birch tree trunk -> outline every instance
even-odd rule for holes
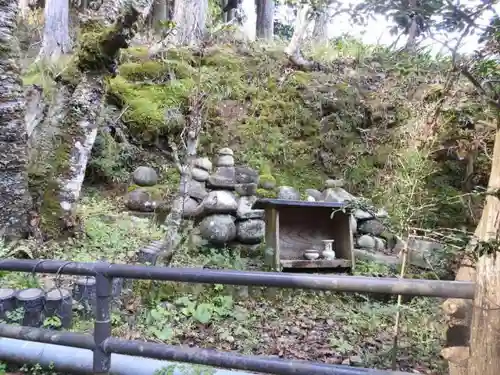
[[[256,26],[256,34],[257,38],[268,40],[272,40],[274,33],[274,0],[256,0],[257,9]]]
[[[152,24],[152,28],[157,31],[159,31],[162,29],[161,24],[161,22],[167,21],[169,17],[167,0],[155,0],[153,7],[152,15],[151,20]]]
[[[256,5],[255,0],[242,0],[241,7],[242,12],[244,16],[241,29],[246,38],[250,41],[254,41],[256,37],[257,20]]]
[[[294,32],[290,41],[288,45],[285,49],[285,53],[292,58],[302,58],[300,50],[303,42],[305,38],[307,30],[310,20],[310,10],[311,8],[309,4],[305,3],[300,6],[298,10],[296,19],[294,27]]]
[[[30,154],[30,187],[39,211],[41,232],[48,238],[58,237],[65,231],[73,232],[78,226],[78,221],[75,214],[89,158],[96,136],[101,109],[105,96],[104,79],[113,71],[119,49],[126,48],[134,33],[134,25],[142,14],[146,14],[151,6],[152,0],[120,8],[115,1],[108,1],[103,4],[103,8],[98,10],[88,31],[82,24],[82,47],[75,51],[81,78],[75,88],[60,79],[47,116],[44,122],[34,129],[30,141],[34,146]],[[109,20],[115,20],[114,26],[110,27]]]
[[[28,224],[28,212],[31,207],[31,200],[28,193],[27,158],[27,134],[24,119],[25,110],[22,85],[20,78],[20,70],[18,65],[19,57],[19,47],[14,35],[17,25],[18,4],[10,0],[0,0],[0,75],[1,79],[0,90],[0,232],[0,239],[4,236],[8,238],[22,236],[27,232]]]
[[[185,0],[181,1],[175,1],[173,19],[176,26],[175,30],[174,43],[178,45],[197,45],[202,39],[205,33],[206,25],[206,20],[208,8],[208,0]]]
[[[71,50],[71,42],[69,32],[69,0],[46,0],[44,12],[44,29],[42,45],[39,53],[38,60],[47,60],[52,62],[57,60],[62,55],[69,53]]]
[[[328,42],[328,26],[330,19],[330,10],[327,3],[324,10],[316,14],[312,36],[313,42],[316,45],[326,45]]]

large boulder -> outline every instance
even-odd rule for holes
[[[236,181],[235,168],[233,167],[217,167],[212,175],[208,178],[207,183],[207,187],[214,189],[221,189],[234,190],[235,185]]]
[[[139,186],[152,186],[156,185],[158,181],[158,177],[157,173],[153,168],[145,166],[140,166],[135,169],[132,175],[133,183]]]
[[[244,196],[239,199],[238,204],[236,215],[238,219],[242,220],[245,219],[264,219],[264,210],[260,209],[252,209],[252,205],[254,204],[257,199],[257,197]]]
[[[224,245],[229,243],[235,239],[237,231],[235,223],[235,218],[230,215],[225,215],[217,214],[205,217],[199,224],[199,229],[201,237],[207,240],[211,243],[217,245]]]
[[[361,233],[365,234],[369,234],[373,236],[379,236],[386,232],[386,228],[379,220],[373,219],[369,219],[371,220],[366,220],[358,224],[358,231]]]
[[[257,184],[259,181],[259,176],[257,171],[253,169],[248,167],[238,166],[239,167],[235,167],[235,177],[236,183],[241,184]]]
[[[207,180],[209,180],[208,179],[210,175],[208,171],[197,167],[193,167],[191,173],[192,178],[197,181],[203,182]]]
[[[131,210],[143,212],[153,212],[157,206],[157,202],[153,199],[151,193],[145,189],[138,188],[132,191],[127,195],[126,200],[126,207]]]
[[[198,158],[193,161],[193,166],[200,169],[210,172],[212,169],[212,163],[209,158],[204,157],[202,158]]]
[[[198,216],[202,213],[202,207],[199,202],[198,202],[194,199],[190,197],[186,197],[184,198],[183,207],[183,218],[194,218]]]
[[[255,183],[241,183],[239,184],[235,184],[235,190],[238,195],[243,196],[253,196],[257,194],[257,184]]]
[[[208,194],[204,183],[193,179],[191,179],[187,181],[186,192],[187,190],[187,195],[195,199],[200,201],[204,199]],[[184,188],[183,183],[181,183],[179,189],[182,192],[184,192]]]
[[[231,192],[220,190],[211,191],[205,198],[202,203],[203,207],[205,213],[235,213],[238,207],[237,201],[235,197]]]
[[[219,150],[217,159],[215,163],[217,167],[233,167],[234,165],[234,155],[233,151],[229,148],[224,148],[220,150]]]
[[[252,219],[248,220],[244,220],[237,223],[237,238],[239,242],[246,244],[256,244],[261,242],[264,237],[265,233],[265,221],[258,219]]]

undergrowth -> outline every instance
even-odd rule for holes
[[[257,287],[193,284],[134,280],[112,312],[113,334],[128,339],[142,339],[173,344],[183,344],[222,350],[232,350],[248,354],[267,355],[298,359],[317,360],[329,363],[353,362],[363,366],[388,367],[391,353],[393,323],[396,309],[394,298],[371,296],[362,294],[348,295],[338,293]],[[63,260],[88,261],[103,259],[120,263],[132,262],[134,251],[152,240],[161,238],[164,229],[154,227],[145,221],[127,216],[118,209],[114,200],[85,196],[79,210],[86,223],[86,236],[69,242],[48,244],[44,247],[24,251],[36,259],[49,257]],[[443,365],[437,358],[442,341],[441,334],[444,330],[436,299],[418,298],[404,304],[399,357],[399,367],[404,370],[424,367],[437,372]],[[262,269],[261,249],[250,256],[235,249],[192,249],[186,240],[171,266],[249,270]],[[18,288],[39,286],[50,287],[55,280],[50,276],[42,275],[27,278],[24,274],[6,273],[2,275],[2,285]],[[360,262],[354,274],[394,277],[399,270],[383,264]],[[75,311],[73,331],[92,332],[92,322]],[[64,286],[71,277],[62,280]]]

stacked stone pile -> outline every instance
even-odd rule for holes
[[[218,153],[213,167],[212,162],[206,157],[196,159],[193,164],[192,179],[188,181],[187,194],[184,203],[184,218],[193,219],[197,224],[200,236],[213,245],[225,245],[233,243],[239,243],[252,245],[260,243],[264,236],[264,211],[251,208],[257,199],[256,194],[259,178],[257,171],[245,166],[236,166],[233,151],[228,148],[223,148]],[[132,210],[146,212],[152,212],[162,205],[161,198],[154,196],[154,186],[158,179],[156,172],[150,167],[139,167],[132,176],[134,184],[140,187],[130,192],[127,198],[127,207]]]
[[[228,148],[223,148],[219,152],[215,163],[216,167],[213,173],[208,177],[207,186],[211,190],[202,202],[203,210],[202,214],[203,218],[199,224],[200,236],[215,245],[225,245],[236,241],[245,244],[259,244],[263,238],[265,225],[263,219],[264,214],[263,210],[255,210],[251,208],[257,199],[256,194],[258,179],[258,173],[249,167],[241,166],[235,166],[233,151]]]

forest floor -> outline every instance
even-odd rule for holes
[[[311,360],[334,364],[348,364],[366,367],[389,368],[392,354],[392,336],[396,306],[395,298],[375,298],[371,296],[297,290],[254,287],[234,287],[219,285],[185,284],[162,282],[135,281],[127,284],[130,291],[118,304],[112,315],[114,335],[129,339],[138,339],[267,356],[276,356],[288,359]],[[137,249],[163,236],[162,228],[151,227],[147,219],[138,219],[123,212],[119,199],[94,192],[86,195],[80,207],[80,213],[85,223],[86,234],[80,238],[58,243],[49,243],[43,248],[35,249],[28,245],[19,249],[29,257],[81,261],[92,261],[100,259],[121,263],[130,263]],[[439,308],[440,301],[432,298],[416,298],[404,305],[397,358],[399,370],[427,374],[442,373],[444,364],[438,355],[442,343],[443,321]],[[201,253],[183,249],[174,256],[172,266],[248,269],[263,269],[260,256],[246,258],[238,254],[208,249]],[[26,278],[24,274],[6,273],[0,275],[2,283],[19,289],[39,285],[49,288],[54,286],[53,276]],[[355,274],[388,276],[396,274],[383,265],[362,263]],[[92,331],[92,320],[76,316],[73,331]],[[65,277],[62,281],[63,285],[71,279]]]

